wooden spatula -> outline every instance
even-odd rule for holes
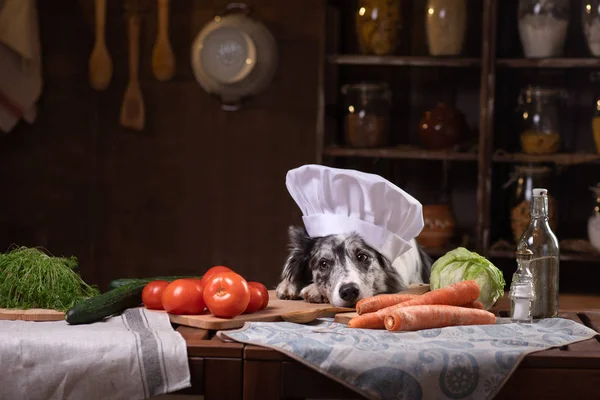
[[[107,88],[111,80],[113,68],[111,57],[106,46],[105,37],[106,9],[106,0],[95,0],[95,43],[89,61],[89,74],[90,86],[96,90],[103,90]]]
[[[154,76],[161,81],[168,81],[175,75],[175,59],[168,36],[169,22],[169,0],[157,0],[158,14],[158,26],[157,35],[152,56],[152,68]]]
[[[139,68],[139,50],[140,28],[140,19],[136,12],[132,11],[129,15],[129,19],[128,23],[129,27],[129,82],[127,87],[125,93],[121,109],[120,122],[123,126],[138,130],[143,130],[145,122],[145,111],[142,93],[140,88],[138,72]]]

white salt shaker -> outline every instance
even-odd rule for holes
[[[516,252],[517,269],[513,275],[509,295],[511,301],[510,318],[516,322],[532,322],[532,306],[535,296],[533,276],[529,268],[529,265],[533,256],[533,252],[528,249],[521,249]]]

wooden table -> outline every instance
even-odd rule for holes
[[[353,391],[276,351],[258,346],[235,343],[225,343],[214,337],[214,332],[180,326],[177,329],[187,341],[192,379],[192,387],[179,393],[184,394],[204,395],[205,400],[223,399],[263,400],[317,398],[355,399],[360,397]],[[595,338],[571,345],[527,355],[496,398],[501,399],[563,399],[575,394],[577,399],[600,399],[600,341]],[[574,320],[600,332],[600,297],[561,295],[561,317]],[[493,310],[502,315],[506,313],[508,303],[506,298],[499,301]]]

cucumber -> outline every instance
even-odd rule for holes
[[[188,278],[201,278],[201,276],[197,277],[198,276],[157,276],[159,277],[143,278],[124,278],[112,280],[109,284],[108,289],[111,290],[136,282],[141,282],[148,283],[155,280],[165,280],[170,282],[177,279]]]
[[[68,323],[74,325],[92,323],[129,308],[140,306],[142,302],[141,296],[146,283],[141,282],[133,282],[93,297],[78,303],[66,312],[65,318]]]

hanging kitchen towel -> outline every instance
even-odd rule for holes
[[[398,399],[409,400],[432,399],[490,399],[499,391],[526,354],[589,339],[595,336],[596,332],[571,320],[555,318],[529,324],[499,323],[495,325],[451,327],[410,332],[390,332],[383,330],[353,329],[325,318],[307,325],[283,322],[263,323],[254,321],[235,331],[221,331],[217,334],[223,339],[272,348],[285,354],[354,390],[369,399]]]
[[[190,376],[185,339],[173,329],[166,314],[147,310],[143,308],[134,308],[114,317],[88,325],[68,325],[65,321],[51,322],[0,321],[0,358],[3,368],[0,377],[0,399],[47,400],[57,399],[90,400],[100,399],[123,400],[143,399],[179,390],[190,386]]]
[[[37,114],[36,104],[41,93],[42,87],[42,79],[41,56],[38,27],[38,18],[35,0],[0,0],[0,131],[7,132],[13,129],[20,119],[24,119],[30,124],[34,122]]]

